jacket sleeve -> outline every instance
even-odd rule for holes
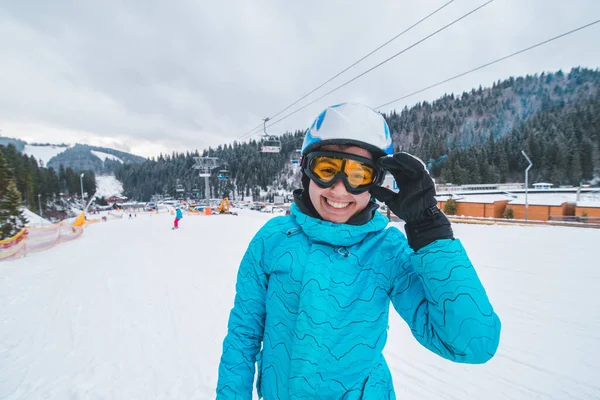
[[[436,241],[422,248],[415,253],[408,246],[404,246],[392,285],[391,299],[395,309],[408,324],[414,336],[424,347],[445,358],[456,362],[476,364],[484,363],[491,359],[497,350],[499,343],[501,324],[472,265],[459,239],[445,239]]]
[[[230,313],[228,325],[228,332],[223,343],[223,350],[218,371],[217,400],[234,399],[252,399],[256,357],[260,350],[262,344],[265,316],[265,302],[268,277],[262,269],[263,240],[259,237],[260,232],[251,242],[243,258],[239,268],[237,279],[234,306]]]

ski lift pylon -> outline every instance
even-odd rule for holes
[[[281,150],[281,142],[276,136],[267,134],[266,129],[266,122],[271,119],[268,117],[263,119],[264,123],[263,127],[264,135],[262,135],[263,144],[261,148],[261,153],[279,153]]]

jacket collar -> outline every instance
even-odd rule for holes
[[[388,219],[378,212],[374,212],[373,217],[367,222],[361,225],[355,225],[334,223],[310,216],[301,211],[297,204],[293,203],[289,209],[296,222],[311,241],[315,242],[326,243],[335,246],[351,246],[360,242],[370,233],[381,231],[388,225]]]

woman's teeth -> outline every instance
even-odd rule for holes
[[[348,202],[335,202],[330,200],[326,198],[326,200],[327,204],[334,208],[339,209],[345,208],[345,207],[349,206],[350,203]]]

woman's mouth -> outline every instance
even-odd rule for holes
[[[349,207],[352,203],[350,202],[334,201],[330,199],[324,197],[325,201],[326,204],[332,208],[336,210],[343,210]]]

